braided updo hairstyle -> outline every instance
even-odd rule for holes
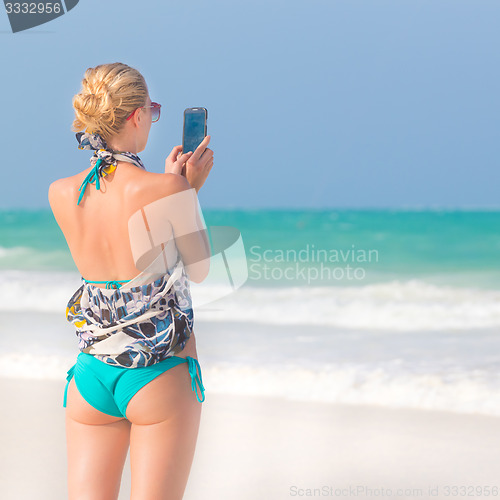
[[[121,130],[125,123],[128,116],[137,108],[146,105],[148,90],[145,80],[139,71],[125,64],[117,62],[117,63],[102,64],[86,70],[82,83],[82,90],[74,96],[72,102],[75,113],[75,118],[72,125],[72,131],[77,132],[83,130],[89,133],[99,133],[106,142]]]

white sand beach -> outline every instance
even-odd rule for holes
[[[500,486],[500,418],[432,411],[297,402],[273,398],[222,395],[207,391],[195,457],[185,495],[185,500],[260,499],[278,500],[296,497],[313,497],[354,496],[359,499],[386,496],[393,498],[451,498],[446,493],[446,486],[460,486],[480,488]],[[4,500],[61,500],[66,498],[66,461],[63,395],[65,381],[27,380],[1,378],[0,388],[3,404],[1,432],[0,476],[0,497]],[[119,500],[128,499],[130,490],[130,464],[127,457]]]

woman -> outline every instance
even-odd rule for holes
[[[145,80],[137,70],[120,62],[87,69],[80,93],[73,98],[75,114],[73,129],[76,133],[79,149],[92,149],[91,167],[76,175],[54,181],[49,187],[49,202],[84,282],[67,304],[67,319],[75,325],[81,351],[68,374],[65,396],[69,499],[111,500],[118,497],[123,466],[130,445],[131,499],[182,499],[194,455],[201,414],[199,392],[203,393],[195,340],[189,286],[182,264],[186,257],[190,261],[185,268],[191,280],[199,282],[206,276],[209,248],[205,232],[200,227],[200,214],[186,209],[189,204],[196,209],[196,194],[204,183],[213,165],[213,151],[208,148],[209,135],[195,151],[181,154],[182,146],[175,147],[165,161],[165,174],[148,173],[137,154],[145,149],[151,124],[160,118],[160,105],[151,101]],[[161,277],[138,257],[131,231],[133,218],[158,205],[164,203],[159,213],[161,230],[171,228],[171,233],[178,233],[184,223],[186,239],[175,243],[180,256]],[[183,200],[187,205],[168,204],[168,200]],[[144,218],[150,239],[152,230]],[[195,257],[187,255],[198,247]]]

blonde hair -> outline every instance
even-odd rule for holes
[[[89,133],[99,133],[106,142],[121,130],[125,123],[128,116],[137,108],[146,105],[148,90],[145,80],[139,71],[125,64],[117,62],[117,63],[102,64],[86,70],[82,83],[82,90],[74,96],[72,102],[75,113],[75,118],[72,125],[72,131],[77,132],[85,129]]]

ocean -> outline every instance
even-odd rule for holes
[[[246,394],[330,403],[365,404],[500,415],[500,211],[435,210],[361,210],[343,209],[311,210],[205,210],[203,216],[212,233],[222,226],[236,228],[240,234],[240,247],[225,250],[224,261],[237,279],[228,283],[227,275],[219,270],[209,282],[193,286],[197,347],[206,393]],[[65,317],[66,303],[82,282],[65,241],[49,209],[39,210],[2,210],[0,218],[0,376],[64,380],[78,353],[76,335]]]

